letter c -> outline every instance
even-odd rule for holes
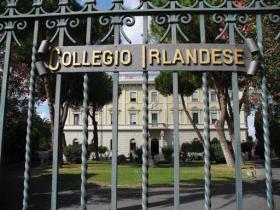
[[[60,63],[59,63],[57,58],[56,61],[56,62],[54,66],[53,59],[56,52],[57,56],[61,54],[61,52],[59,48],[56,47],[52,49],[50,53],[49,65],[49,69],[52,71],[56,71],[59,69],[60,65]]]

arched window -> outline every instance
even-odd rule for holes
[[[72,144],[79,144],[79,142],[77,138],[75,138],[72,140]]]
[[[136,151],[136,143],[135,139],[131,139],[130,142],[130,152],[135,151]]]

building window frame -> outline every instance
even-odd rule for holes
[[[137,103],[137,91],[130,91],[130,102],[133,103]],[[135,97],[134,95],[135,93]]]
[[[151,124],[154,125],[158,125],[159,121],[159,113],[157,110],[156,112],[154,111],[152,112],[151,113]],[[153,122],[153,115],[156,115],[157,117],[156,122]]]
[[[196,89],[196,91],[194,91],[191,97],[193,103],[194,102],[199,102],[199,93]]]
[[[137,123],[137,115],[136,111],[130,111],[129,114],[129,124],[132,125],[136,125]]]
[[[219,115],[217,111],[211,111],[210,114],[210,124],[215,124],[215,123],[218,119]],[[215,121],[213,121],[213,114],[216,114],[216,118]]]
[[[214,91],[210,91],[209,96],[211,102],[217,102],[218,101],[218,97],[216,92]]]
[[[193,122],[197,125],[198,124],[200,124],[200,118],[199,113],[200,115],[199,111],[192,111],[192,118]],[[197,121],[194,120],[194,114],[197,114]]]
[[[73,116],[73,125],[80,125],[80,114],[78,113],[74,113]]]
[[[154,103],[158,103],[158,92],[156,91],[152,91],[151,94],[151,102]]]

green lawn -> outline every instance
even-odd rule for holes
[[[90,161],[88,167],[88,183],[95,184],[103,186],[111,186],[111,163],[102,161],[97,162],[95,161]],[[142,172],[141,165],[127,164],[122,164],[118,166],[118,182],[119,186],[126,187],[141,187],[141,176]],[[173,165],[162,165],[149,168],[149,185],[173,185]],[[190,183],[198,182],[202,182],[204,178],[204,168],[203,162],[192,162],[180,167],[180,181]],[[72,164],[66,163],[60,171],[60,181],[67,185],[69,183],[76,184],[80,183],[80,176],[81,170],[79,164]],[[211,177],[213,181],[234,181],[234,170],[230,168],[224,164],[212,164],[211,173]],[[44,177],[48,177],[51,175],[51,171],[47,170],[43,175]],[[243,179],[251,179],[246,175],[243,171]]]

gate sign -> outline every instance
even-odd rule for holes
[[[100,72],[107,71],[135,71],[139,70],[146,71],[171,70],[182,71],[216,71],[245,72],[248,74],[254,74],[259,62],[252,60],[254,54],[259,51],[253,40],[247,40],[244,44],[240,45],[222,44],[162,44],[140,45],[97,45],[75,46],[63,46],[50,48],[48,55],[47,64],[49,70],[54,73]]]

